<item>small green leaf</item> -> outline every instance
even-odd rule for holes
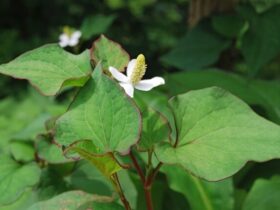
[[[129,152],[131,146],[135,144],[139,139],[141,127],[141,119],[139,111],[130,98],[126,95],[121,87],[115,82],[102,73],[101,65],[97,65],[91,78],[87,83],[80,91],[67,112],[59,118],[56,124],[56,138],[57,142],[63,145],[68,146],[78,140],[91,140],[94,145],[99,150],[99,154],[104,154],[112,152],[127,153]]]
[[[171,129],[167,120],[162,114],[158,112],[151,108],[147,107],[144,105],[143,109],[142,107],[141,109],[143,125],[142,130],[141,137],[139,142],[137,146],[141,150],[145,150],[152,149],[154,145],[160,142],[165,141],[169,141],[169,137],[171,132]]]
[[[87,78],[91,70],[89,54],[88,50],[79,55],[74,55],[67,52],[62,49],[62,48],[55,44],[49,44],[28,52],[20,56],[14,60],[6,64],[0,65],[0,73],[8,75],[16,78],[29,80],[31,84],[40,90],[43,94],[48,95],[55,95],[65,83],[77,86],[82,86],[85,82],[85,78]]]
[[[221,180],[234,174],[248,161],[266,161],[275,158],[280,158],[280,126],[274,124],[255,114],[248,105],[226,91],[215,87],[190,92],[177,96],[170,100],[170,105],[174,113],[177,130],[177,143],[175,147],[167,143],[157,148],[156,152],[158,159],[164,163],[173,164],[178,164],[195,175],[211,181]]]
[[[51,164],[59,164],[64,163],[72,161],[71,160],[64,157],[63,153],[62,148],[53,142],[51,136],[47,135],[39,135],[36,140],[35,143],[36,150],[37,152],[37,156],[41,159]]]
[[[217,210],[215,209],[232,210],[233,208],[233,196],[232,198],[233,190],[233,184],[231,179],[227,179],[222,181],[216,182],[209,182],[205,181],[185,172],[182,168],[172,166],[164,165],[160,170],[165,173],[167,177],[168,182],[171,189],[184,195],[190,204],[192,210]]]
[[[33,147],[29,144],[24,142],[15,141],[10,144],[10,149],[11,153],[15,159],[15,160],[20,161],[28,162],[34,160],[35,155],[35,151]]]
[[[0,205],[5,205],[15,201],[16,200],[24,193],[26,189],[33,186],[39,182],[40,174],[40,170],[38,166],[34,163],[30,163],[25,165],[21,165],[16,162],[9,157],[7,156],[1,155],[3,156],[0,156],[0,187]]]
[[[105,70],[108,70],[110,65],[111,66],[121,71],[124,71],[124,69],[127,65],[129,61],[129,56],[127,52],[117,43],[107,38],[103,35],[101,35],[99,39],[94,42],[91,51],[91,59],[96,63],[100,62],[101,60],[102,66]]]
[[[97,155],[99,152],[95,145],[89,140],[81,140],[83,141],[78,141],[72,144],[65,150],[65,154],[66,156],[73,153],[77,153],[82,157],[96,166],[105,177],[110,178],[112,174],[113,174],[121,170],[122,170],[122,168],[118,163],[114,157],[113,154],[110,153],[102,155]]]
[[[142,111],[143,121],[143,127],[141,137],[139,144],[138,144],[141,150],[143,149],[146,150],[153,147],[156,144],[163,141],[169,141],[169,137],[171,132],[169,124],[166,118],[165,118],[158,112],[150,108],[143,112]]]
[[[278,176],[279,177],[274,177],[270,180],[260,179],[256,180],[253,186],[247,196],[244,203],[242,210],[267,210],[280,209],[280,204],[279,200],[280,196],[280,177]]]
[[[76,210],[81,206],[87,203],[92,201],[101,202],[111,202],[112,198],[111,197],[95,195],[89,194],[82,191],[70,191],[61,194],[48,200],[39,202],[31,206],[28,210],[39,210],[37,209],[44,210],[60,210],[64,209],[71,210]]]
[[[178,43],[176,47],[167,54],[162,57],[162,61],[170,65],[183,70],[196,70],[210,65],[214,63],[218,60],[220,53],[228,47],[230,43],[229,40],[225,39],[218,34],[214,32],[210,29],[201,25],[188,32]]]
[[[92,36],[101,34],[107,31],[115,19],[116,17],[115,15],[111,15],[107,16],[100,14],[99,14],[85,18],[82,24],[81,29],[82,35],[84,39],[90,39]]]

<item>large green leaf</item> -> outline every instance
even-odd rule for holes
[[[115,82],[102,73],[101,65],[97,65],[91,78],[81,90],[70,107],[69,111],[59,118],[56,125],[56,140],[61,144],[67,146],[78,140],[91,140],[98,149],[100,153],[116,152],[125,153],[129,152],[130,147],[138,141],[140,135],[141,125],[141,119],[139,111],[128,96],[124,92],[122,88]]]
[[[20,56],[14,60],[6,64],[0,65],[0,73],[8,75],[16,78],[29,80],[31,84],[40,90],[43,94],[48,95],[55,95],[60,89],[64,85],[80,86],[83,85],[91,70],[90,63],[89,52],[88,50],[79,55],[74,55],[69,53],[65,51],[56,44],[49,44],[28,52]]]
[[[64,209],[71,210],[75,210],[86,203],[91,201],[102,202],[110,202],[112,199],[109,197],[105,196],[101,196],[89,194],[82,191],[70,191],[61,194],[48,200],[39,202],[31,206],[28,210],[60,210]]]
[[[102,62],[102,67],[106,70],[108,70],[110,65],[111,66],[121,71],[124,71],[124,69],[127,65],[129,61],[129,54],[117,43],[109,39],[103,35],[101,35],[99,39],[94,42],[91,51],[91,57],[95,63]]]
[[[280,196],[280,177],[274,177],[270,180],[258,179],[254,184],[245,200],[242,210],[267,210],[280,209],[280,204],[279,200]]]
[[[219,209],[228,210],[233,210],[233,185],[231,179],[227,179],[222,181],[216,182],[208,182],[200,179],[187,173],[181,168],[172,166],[164,165],[160,170],[165,173],[170,187],[174,191],[182,193],[186,198],[190,204],[192,210],[215,210]]]
[[[223,179],[232,175],[238,171],[248,160],[259,161],[264,161],[276,158],[280,158],[280,126],[268,121],[254,113],[249,106],[228,92],[219,88],[214,87],[193,91],[178,96],[169,101],[174,113],[177,130],[177,142],[176,147],[167,143],[158,148],[156,152],[157,156],[162,163],[178,164],[195,175],[211,181]]]
[[[249,30],[245,34],[242,39],[242,43],[241,50],[249,67],[250,67],[251,74],[255,74],[266,64],[278,55],[280,54],[280,22],[279,18],[280,10],[280,6],[277,6],[264,13],[260,15],[255,12],[252,8],[244,8],[240,9],[241,14],[249,21]]]
[[[34,163],[27,164],[25,165],[21,165],[16,162],[9,157],[7,156],[1,155],[3,156],[0,156],[0,187],[0,205],[4,205],[13,202],[19,198],[28,188],[33,186],[38,183],[40,176],[40,170],[38,166]]]
[[[208,28],[203,25],[201,25],[186,34],[179,42],[176,47],[167,54],[162,57],[162,61],[170,65],[183,70],[195,70],[204,67],[208,66],[214,63],[218,60],[220,53],[228,47],[230,42]]]
[[[171,95],[174,95],[186,92],[186,91],[204,88],[214,86],[218,86],[227,90],[239,97],[246,102],[251,105],[258,105],[264,108],[270,119],[280,124],[280,94],[278,94],[280,91],[280,81],[270,81],[258,80],[246,79],[238,75],[216,70],[210,70],[205,71],[200,71],[186,72],[171,74],[166,77],[166,84],[167,88]]]

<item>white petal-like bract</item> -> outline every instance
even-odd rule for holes
[[[155,87],[157,87],[157,86],[165,84],[165,80],[161,77],[153,77],[155,78],[144,80],[142,80],[134,86],[136,89],[144,91],[148,91]]]
[[[113,67],[109,67],[109,70],[113,77],[120,82],[124,82],[124,83],[128,82],[128,80],[127,76],[126,76],[120,72],[115,68]]]

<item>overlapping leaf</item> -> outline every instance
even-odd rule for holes
[[[91,59],[96,63],[100,62],[102,63],[102,67],[106,70],[108,70],[109,66],[112,66],[121,71],[124,71],[124,69],[127,65],[129,61],[129,56],[127,52],[117,43],[107,38],[103,35],[102,34],[100,38],[94,42],[91,51]]]
[[[259,161],[264,161],[276,158],[280,158],[280,127],[268,121],[254,113],[248,105],[226,91],[219,88],[208,88],[200,90],[193,91],[177,96],[170,101],[170,105],[174,113],[177,130],[177,143],[175,148],[169,144],[164,144],[156,150],[157,157],[164,163],[171,163],[180,165],[195,175],[211,181],[222,179],[232,175],[238,171],[248,160]]]
[[[6,64],[0,65],[0,73],[8,75],[13,77],[22,79],[26,79],[37,88],[45,95],[55,95],[60,89],[64,85],[78,86],[82,86],[85,82],[91,70],[90,63],[89,52],[88,50],[79,55],[74,55],[69,53],[65,51],[56,44],[49,44],[44,46],[28,52],[20,56],[14,60]]]

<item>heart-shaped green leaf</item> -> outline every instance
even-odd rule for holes
[[[101,35],[99,39],[94,42],[91,51],[91,56],[92,60],[96,63],[101,62],[104,69],[108,71],[110,65],[121,71],[124,71],[124,69],[127,65],[129,61],[129,54],[117,43],[109,39],[103,35]]]
[[[21,196],[27,188],[31,187],[38,183],[40,176],[40,171],[39,167],[35,164],[34,163],[30,163],[25,165],[21,165],[16,162],[9,157],[7,156],[1,155],[3,156],[0,156],[0,187],[0,205],[4,205],[13,202]]]
[[[190,92],[177,96],[169,102],[175,116],[177,131],[177,143],[175,147],[169,144],[165,144],[157,148],[156,153],[160,161],[164,163],[179,164],[197,176],[213,181],[222,179],[232,175],[238,171],[248,160],[259,161],[264,161],[276,158],[280,158],[280,127],[268,121],[254,113],[249,106],[228,92],[219,88],[214,87]]]
[[[110,178],[112,174],[116,173],[122,169],[114,157],[112,153],[110,153],[102,155],[95,155],[99,153],[98,148],[89,140],[81,140],[83,141],[78,141],[73,144],[70,145],[65,151],[65,155],[69,155],[71,153],[77,153],[83,158],[87,160],[97,167],[105,177]]]
[[[91,140],[94,145],[98,148],[100,154],[103,154],[111,152],[128,153],[131,146],[135,144],[139,139],[141,127],[141,119],[139,111],[130,98],[126,95],[121,87],[115,82],[102,73],[101,65],[97,65],[91,78],[87,83],[80,91],[67,112],[58,119],[56,126],[56,140],[61,144],[67,146],[79,140]]]
[[[0,65],[0,73],[8,75],[16,78],[25,79],[29,80],[31,84],[40,90],[43,94],[48,95],[55,95],[60,89],[64,85],[78,86],[82,86],[85,82],[91,70],[89,54],[88,50],[79,55],[74,55],[69,53],[65,51],[56,44],[49,44],[26,53],[20,56],[14,60],[6,64]]]

